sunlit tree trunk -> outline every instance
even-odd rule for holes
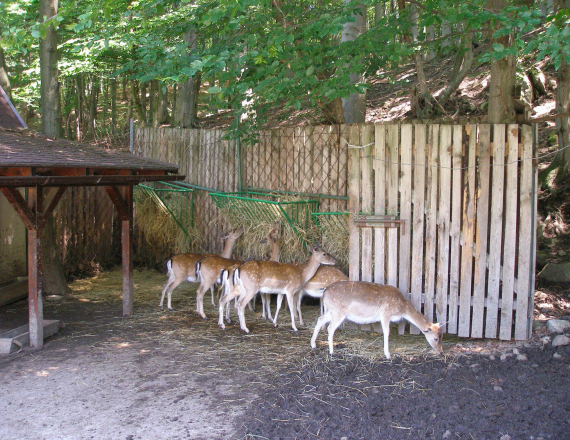
[[[41,108],[42,120],[41,127],[42,133],[51,138],[55,138],[60,137],[61,132],[60,109],[60,94],[58,70],[57,32],[55,24],[51,23],[47,27],[45,33],[45,38],[40,38],[40,65],[41,87]],[[40,20],[43,24],[48,21],[57,14],[58,8],[58,0],[40,0]]]
[[[173,116],[173,125],[177,127],[186,128],[193,128],[198,126],[197,107],[198,109],[198,98],[201,82],[201,76],[199,72],[185,81],[178,84],[178,91],[176,101],[176,105]],[[195,29],[192,29],[184,35],[184,40],[188,47],[189,52],[195,51],[197,47],[197,33]]]
[[[343,101],[344,115],[346,123],[364,123],[366,116],[366,94],[353,93]],[[341,42],[354,41],[360,35],[366,31],[366,6],[363,4],[358,4],[358,11],[355,16],[356,21],[346,23],[343,28]],[[351,84],[355,84],[365,82],[362,74],[350,73],[350,80]],[[345,3],[350,3],[350,0],[345,0]]]
[[[516,121],[515,112],[515,90],[516,68],[516,56],[510,55],[491,63],[491,73],[489,89],[488,112],[488,123],[508,123]],[[493,11],[502,11],[507,5],[506,0],[487,0],[487,7]],[[513,35],[507,35],[496,38],[491,38],[491,44],[501,44],[506,48],[510,47],[513,39]]]

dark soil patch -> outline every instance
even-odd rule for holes
[[[246,424],[250,434],[270,439],[334,438],[359,439],[498,439],[502,438],[523,439],[567,439],[570,431],[570,349],[556,350],[550,348],[530,347],[519,350],[527,360],[518,360],[514,354],[503,360],[497,355],[473,355],[442,359],[427,357],[398,358],[391,362],[370,363],[357,357],[329,359],[322,351],[316,354],[298,371],[290,372],[277,378],[272,389],[263,394],[260,405],[253,405],[253,423]],[[553,359],[554,352],[562,353],[563,359]]]

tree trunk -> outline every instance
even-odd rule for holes
[[[196,73],[194,77],[189,78],[185,81],[178,84],[178,91],[176,99],[176,105],[173,116],[173,126],[183,128],[194,128],[198,126],[197,110],[198,98],[201,82],[201,77],[200,73]],[[195,29],[192,29],[184,35],[184,40],[188,47],[189,52],[196,50],[197,44],[197,34]]]
[[[2,46],[0,44],[0,85],[3,89],[9,98],[11,99],[12,95],[11,94],[11,86],[5,62],[4,53]],[[0,41],[1,43],[1,38]]]
[[[348,97],[343,99],[344,117],[346,123],[364,123],[366,118],[366,94],[353,93]],[[366,31],[366,6],[363,4],[359,4],[355,22],[349,22],[344,25],[341,38],[341,42],[354,41],[360,35]],[[350,84],[356,84],[364,82],[364,77],[356,73],[350,73]],[[350,3],[350,0],[345,0],[345,3]]]
[[[167,108],[168,100],[168,87],[164,84],[158,83],[157,90],[158,94],[156,108],[156,112],[153,119],[154,126],[158,127],[168,121],[168,112]]]
[[[329,102],[321,102],[319,103],[324,115],[327,124],[333,124],[331,125],[341,124],[345,124],[345,116],[342,99],[338,98],[334,100]]]
[[[570,112],[570,64],[563,58],[557,73],[556,109],[558,114]],[[559,159],[563,165],[563,169],[561,169],[561,174],[565,177],[570,174],[570,130],[569,117],[557,118],[558,139],[559,141],[559,148],[563,149],[559,154]]]
[[[138,124],[142,127],[146,127],[147,123],[144,110],[141,102],[139,90],[138,81],[132,79],[131,83],[130,94],[130,99],[132,106],[132,111],[138,120]],[[129,123],[127,120],[127,124]]]
[[[110,84],[111,92],[110,90],[111,98],[111,131],[113,135],[117,135],[117,81],[114,76],[111,80],[111,86]]]
[[[515,90],[516,68],[516,58],[513,54],[491,63],[491,72],[488,107],[488,123],[510,123],[516,121],[515,110]],[[506,0],[489,0],[487,3],[488,8],[493,11],[502,11],[507,5]],[[497,38],[491,38],[491,44],[501,44],[506,48],[511,46],[513,37],[511,34]]]
[[[96,126],[95,128],[97,113],[97,108],[99,92],[99,82],[97,76],[93,76],[91,82],[91,87],[89,101],[88,129],[88,136],[92,139],[96,137]]]
[[[41,110],[42,118],[41,127],[42,133],[51,138],[58,138],[61,134],[60,107],[60,89],[58,77],[57,31],[55,25],[47,25],[44,39],[40,39],[40,65],[41,87]],[[57,14],[58,8],[58,0],[40,0],[40,20],[42,23],[48,21]]]

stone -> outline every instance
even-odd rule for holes
[[[442,439],[448,439],[452,437],[452,433],[448,430],[443,434]]]
[[[511,440],[511,439],[510,435],[506,434],[507,435],[502,435],[500,438],[500,440]]]
[[[552,346],[555,347],[561,346],[565,346],[570,344],[570,339],[568,336],[564,335],[556,335],[552,342]]]
[[[528,359],[527,355],[525,354],[518,354],[517,356],[517,360],[522,361],[527,361]]]
[[[497,385],[496,384],[493,388],[494,391],[497,391],[502,392],[503,391],[502,387],[501,387]]]
[[[553,356],[554,359],[561,359],[562,357],[559,353],[555,353]]]
[[[570,321],[557,319],[552,319],[548,321],[547,321],[546,325],[548,330],[552,333],[562,333],[566,331],[566,330],[570,330]]]
[[[546,281],[551,282],[570,282],[570,262],[566,262],[562,263],[551,263],[547,264],[541,272],[536,276],[539,278]]]

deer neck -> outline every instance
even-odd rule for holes
[[[271,261],[279,262],[280,258],[280,248],[278,243],[274,242],[272,242],[272,248],[270,258]]]
[[[430,327],[431,323],[423,314],[419,312],[412,306],[408,302],[406,309],[406,311],[403,317],[416,326],[422,333],[426,329]]]
[[[303,283],[305,284],[308,281],[314,276],[320,265],[320,262],[318,261],[313,257],[311,257],[311,258],[308,262],[304,264],[299,266],[302,272]]]
[[[224,248],[220,256],[224,258],[231,258],[232,253],[236,240],[235,238],[227,238],[224,244]]]

